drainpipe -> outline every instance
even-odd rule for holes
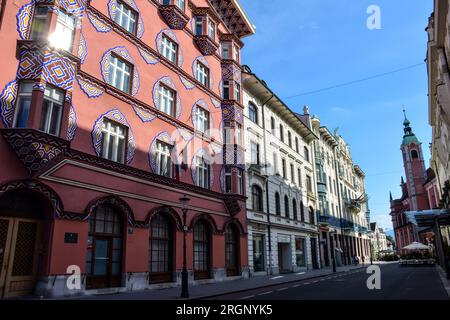
[[[269,204],[269,180],[267,175],[266,177],[266,203],[267,213],[268,231],[268,235],[269,257],[268,263],[269,267],[268,271],[270,276],[272,273],[272,269],[273,265],[272,260],[272,250],[271,227],[270,215]],[[274,94],[272,93],[270,98],[263,103],[262,106],[262,121],[263,133],[264,153],[264,157],[265,169],[267,169],[267,150],[265,120],[265,112],[264,112],[266,104],[274,97]]]

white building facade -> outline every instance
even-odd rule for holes
[[[308,114],[300,115],[293,112],[268,88],[265,82],[261,80],[246,66],[242,74],[244,113],[245,150],[247,201],[247,215],[249,266],[252,275],[273,274],[304,271],[321,267],[320,261],[317,207],[317,189],[315,179],[315,170],[313,150],[313,143],[318,137],[311,129],[311,121]]]
[[[370,214],[364,181],[365,175],[361,168],[353,162],[349,146],[336,130],[332,133],[326,126],[321,126],[319,118],[315,115],[312,119],[312,128],[319,137],[314,143],[314,147],[318,197],[318,211],[320,238],[320,247],[321,265],[330,266],[335,262],[338,266],[344,264],[351,264],[357,256],[359,261],[368,261],[370,257],[370,232],[369,228]]]

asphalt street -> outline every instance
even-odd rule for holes
[[[284,284],[219,296],[212,298],[218,300],[316,300],[448,300],[449,297],[435,267],[431,266],[415,266],[401,267],[396,264],[381,265],[380,281],[381,289],[368,290],[367,281],[370,275],[365,271],[368,269],[361,269],[341,274],[336,274],[314,279],[309,279],[293,283]]]

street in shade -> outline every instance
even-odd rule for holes
[[[331,274],[325,277],[309,279],[268,287],[231,294],[213,297],[212,299],[249,300],[449,300],[449,294],[445,288],[438,272],[434,266],[401,266],[396,263],[380,265],[381,273],[381,289],[369,290],[366,283],[370,275],[366,273],[366,267],[343,273]]]

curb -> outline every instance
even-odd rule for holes
[[[299,279],[282,282],[259,286],[251,288],[237,290],[225,292],[222,293],[205,296],[201,296],[193,298],[183,299],[188,301],[201,300],[233,294],[245,292],[254,290],[267,288],[279,285],[294,283],[313,279],[322,278],[330,275],[337,274],[342,274],[352,272],[350,271],[361,270],[367,268],[365,265],[364,267],[360,267],[352,269],[345,271],[333,272],[315,276]]]

